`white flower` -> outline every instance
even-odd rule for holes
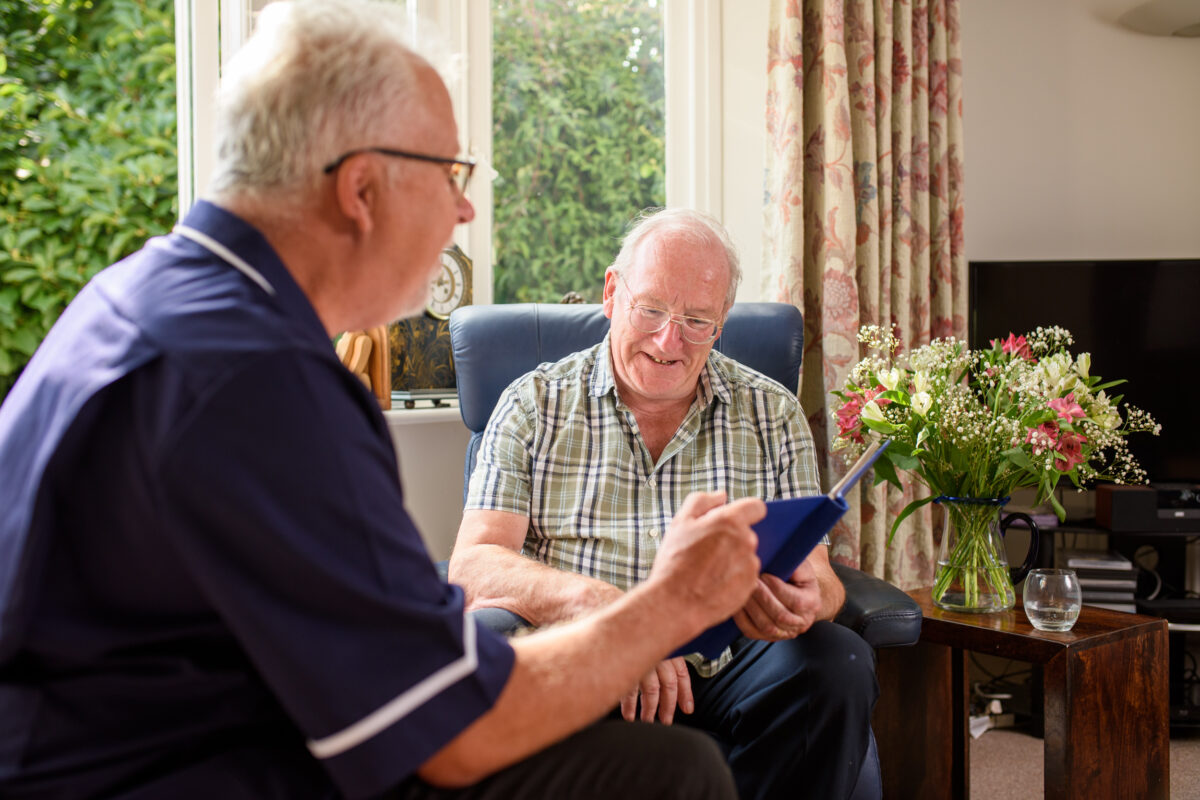
[[[927,393],[931,386],[931,378],[928,372],[919,370],[913,372],[912,378],[913,390],[916,393]]]
[[[882,410],[875,400],[870,400],[863,407],[860,416],[864,419],[876,422],[882,422],[887,421]]]
[[[1044,387],[1048,395],[1053,397],[1060,396],[1073,387],[1076,381],[1076,376],[1072,370],[1072,364],[1067,355],[1063,353],[1055,353],[1042,359],[1038,365]]]
[[[879,372],[877,376],[880,383],[888,390],[895,390],[901,378],[901,372],[897,367]]]
[[[1095,421],[1097,425],[1106,430],[1117,430],[1121,424],[1120,414],[1113,405],[1103,389],[1102,390],[1098,392],[1088,410],[1089,417]]]
[[[1089,353],[1085,352],[1079,354],[1076,360],[1075,371],[1080,377],[1086,379],[1089,375],[1091,357]]]
[[[912,409],[918,414],[922,416],[926,416],[932,404],[932,396],[926,391],[918,391],[912,397]]]

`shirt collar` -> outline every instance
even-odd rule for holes
[[[184,225],[195,229],[215,240],[242,258],[263,276],[276,292],[270,302],[277,304],[286,315],[306,328],[310,328],[327,344],[329,337],[310,301],[264,235],[247,221],[209,201],[200,200],[195,203],[183,221]],[[222,263],[226,263],[219,255],[213,254]]]

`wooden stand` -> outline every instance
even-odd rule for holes
[[[378,326],[364,331],[370,338],[373,344],[371,357],[368,364],[368,375],[370,379],[372,391],[376,396],[383,410],[389,410],[391,406],[391,357],[387,326]]]
[[[1045,799],[1169,798],[1168,646],[1166,621],[1152,617],[1124,614],[1085,606],[1073,630],[1060,634],[1033,629],[1019,604],[1010,612],[974,615],[945,611],[933,605],[928,588],[908,593],[923,607],[921,642],[911,648],[885,648],[877,654],[881,695],[873,718],[887,798],[932,800],[969,797],[969,691],[966,654],[969,650],[1043,665]]]

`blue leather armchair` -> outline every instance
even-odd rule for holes
[[[455,310],[449,321],[461,416],[471,432],[464,467],[464,497],[484,430],[500,394],[512,381],[544,362],[551,362],[601,341],[610,324],[599,305],[563,304],[523,304],[515,305],[469,306]],[[743,303],[734,305],[715,349],[790,387],[797,387],[803,349],[803,319],[797,308],[784,303]],[[874,647],[910,645],[918,641],[921,625],[921,609],[903,591],[864,572],[835,563],[834,568],[846,588],[846,604],[836,621],[854,630]],[[853,797],[881,797],[878,761],[873,746]],[[491,628],[508,633],[527,625],[519,616],[500,609],[486,609],[475,613]]]

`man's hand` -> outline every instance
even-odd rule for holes
[[[635,721],[639,694],[642,701],[641,720],[647,722],[653,722],[656,714],[661,722],[668,725],[672,723],[676,707],[688,714],[692,713],[694,704],[687,664],[681,656],[659,662],[655,669],[644,676],[641,682],[621,699],[621,715],[628,721]]]
[[[762,574],[747,604],[733,616],[734,620],[743,634],[750,638],[771,641],[777,641],[793,638],[805,632],[818,620],[822,605],[821,593],[813,568],[806,560],[796,569],[788,582],[768,573]]]
[[[765,517],[766,507],[761,499],[748,498],[725,504],[725,494],[717,493],[690,493],[673,520],[654,561],[647,584],[657,583],[669,588],[671,603],[681,615],[695,616],[693,630],[698,632],[727,618],[744,605],[756,583],[761,564],[756,554],[757,538],[750,526]]]
[[[827,548],[819,545],[799,566],[786,582],[771,574],[762,574],[754,591],[745,606],[734,615],[734,621],[743,634],[750,638],[772,641],[794,638],[804,633],[817,621],[833,619],[844,601],[844,589],[829,563]]]

